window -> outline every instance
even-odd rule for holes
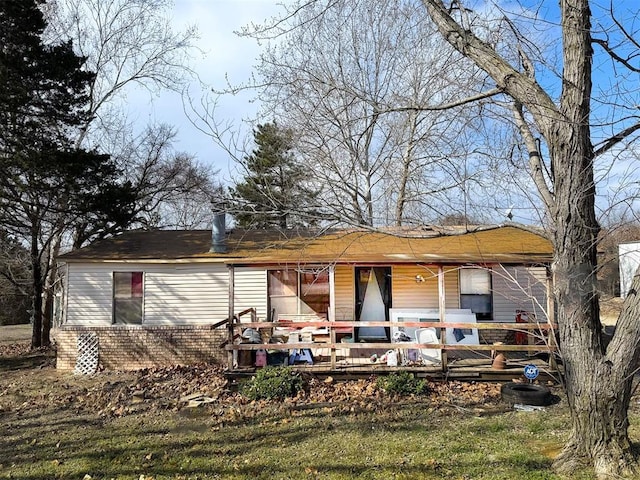
[[[299,272],[295,270],[268,270],[268,297],[271,320],[276,320],[280,314],[316,314],[323,317],[327,317],[329,308],[329,274],[325,271],[317,272]]]
[[[287,314],[298,313],[297,309],[298,297],[297,299],[298,285],[297,271],[292,270],[270,270],[268,273],[268,284],[269,308],[272,321],[277,320],[279,314]]]
[[[329,276],[328,272],[324,271],[319,273],[312,273],[310,272],[300,273],[300,280],[301,290],[300,294],[301,304],[301,309],[300,313],[314,313],[323,317],[328,318],[329,302]]]
[[[460,270],[460,307],[464,309],[469,309],[476,314],[477,320],[492,320],[491,272],[489,269],[473,268]]]
[[[142,324],[143,286],[143,272],[113,272],[113,322],[119,324]]]

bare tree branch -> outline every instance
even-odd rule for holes
[[[625,139],[640,129],[640,121],[626,128],[620,132],[602,142],[601,141],[601,146],[597,148],[594,152],[594,156],[597,157],[605,153]]]
[[[462,106],[505,93],[502,88],[494,88],[494,89],[451,102],[437,105],[425,106],[410,106],[380,109],[378,113],[405,112],[439,111],[448,110]]]

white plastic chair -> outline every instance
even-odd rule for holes
[[[423,344],[438,344],[439,342],[435,328],[429,327],[431,328],[420,328],[415,331],[416,343]],[[441,349],[429,348],[419,349],[421,359],[423,363],[432,364],[441,363],[442,360],[441,355]]]

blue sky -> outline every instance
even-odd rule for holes
[[[197,44],[204,54],[194,57],[192,64],[203,82],[214,88],[224,88],[227,76],[235,85],[248,80],[261,48],[254,39],[238,37],[235,32],[252,22],[259,23],[281,11],[280,0],[175,0],[173,15],[175,28],[179,30],[194,24],[198,27],[200,38]],[[212,165],[220,171],[220,180],[228,184],[233,174],[234,166],[227,153],[215,145],[211,139],[193,126],[185,116],[181,96],[175,93],[165,93],[156,98],[150,98],[146,92],[133,99],[130,95],[130,110],[136,118],[141,128],[150,122],[164,122],[174,125],[179,132],[175,146],[177,150],[193,154],[202,162]],[[258,106],[251,101],[250,93],[233,97],[224,97],[217,111],[217,120],[224,123],[230,122],[237,126],[241,124],[242,119],[254,115]],[[524,0],[521,5],[532,8],[539,7],[538,14],[553,23],[558,14],[558,7],[555,1]],[[609,64],[601,65],[596,58],[594,66],[597,86],[602,67],[610,74]],[[628,16],[628,0],[624,0],[615,5],[620,14]],[[190,89],[193,99],[199,101],[202,93],[195,82]],[[506,1],[502,5],[507,8],[518,5]],[[595,17],[601,11],[594,11]]]
[[[214,88],[223,88],[226,84],[225,75],[236,84],[247,80],[260,52],[260,48],[255,40],[239,37],[234,33],[251,22],[259,23],[280,11],[277,0],[175,0],[173,19],[174,28],[179,31],[190,25],[197,25],[200,38],[196,44],[203,51],[192,59],[192,66],[204,83]],[[141,128],[151,122],[160,122],[174,125],[178,131],[175,146],[176,150],[193,154],[203,163],[211,164],[219,170],[223,181],[228,181],[232,163],[227,154],[215,145],[211,139],[193,126],[184,114],[181,96],[172,92],[166,92],[157,97],[150,97],[146,92],[129,96],[129,109]],[[225,97],[220,105],[218,120],[224,122],[230,121],[237,124],[255,112],[257,105],[250,102],[251,95],[240,95],[236,97]],[[192,82],[190,92],[195,101],[199,101],[202,93],[197,82]]]

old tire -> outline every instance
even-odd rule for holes
[[[501,388],[501,393],[503,401],[510,404],[520,404],[536,406],[546,406],[551,404],[552,402],[551,392],[547,387],[533,384],[509,382],[502,385]]]

